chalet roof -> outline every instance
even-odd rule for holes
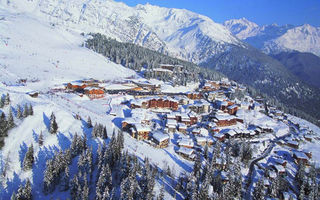
[[[177,125],[177,121],[173,119],[167,119],[167,126],[172,125],[176,126]]]
[[[299,143],[296,141],[292,140],[288,140],[287,143],[288,144],[292,145],[299,146]]]
[[[294,151],[293,154],[293,156],[294,154],[296,158],[304,160],[308,160],[309,159],[306,155],[305,153],[297,151]]]
[[[168,139],[169,139],[169,135],[167,134],[165,134],[160,131],[155,131],[152,136],[152,137],[158,141],[158,142],[162,142]]]
[[[230,115],[227,113],[217,112],[219,113],[216,113],[215,117],[218,121],[225,120],[231,120],[235,118],[234,116]]]
[[[150,127],[142,125],[143,124],[137,123],[139,124],[135,124],[135,125],[137,132],[150,132],[151,131]]]
[[[207,142],[207,138],[206,137],[196,136],[195,138],[197,143],[202,142]]]
[[[161,72],[173,73],[171,70],[160,68],[154,68],[151,70]]]
[[[278,172],[285,172],[285,168],[281,165],[272,165],[277,171]]]
[[[226,135],[219,133],[215,133],[213,136],[217,138],[222,138]]]
[[[178,124],[179,128],[183,129],[187,129],[187,128],[186,124],[182,123],[180,123]]]
[[[191,156],[194,152],[194,149],[187,148],[183,147],[180,147],[177,152],[180,153],[184,154],[185,155]]]
[[[236,104],[232,104],[234,105],[228,106],[228,109],[234,109],[238,107]]]
[[[186,146],[193,147],[194,145],[194,144],[193,140],[189,138],[190,139],[186,138],[183,138],[178,141],[179,146]]]

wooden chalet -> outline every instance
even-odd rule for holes
[[[135,124],[134,129],[133,133],[132,131],[132,136],[137,139],[140,140],[148,140],[149,138],[149,134],[151,131],[151,130],[148,126],[144,126],[144,125],[137,123],[139,124]]]
[[[158,146],[156,147],[163,148],[164,148],[168,146],[169,142],[169,135],[167,134],[165,134],[159,131],[157,131],[152,134],[152,138],[153,142]]]
[[[227,110],[228,114],[233,115],[235,115],[238,109],[238,106],[234,104],[229,106],[228,105]]]
[[[199,92],[190,92],[186,94],[188,95],[187,96],[188,98],[193,100],[200,99],[202,98],[202,94]]]
[[[179,147],[192,148],[194,147],[194,143],[192,139],[190,138],[182,138],[184,139],[180,139],[178,142],[178,145]]]
[[[305,164],[308,164],[309,162],[309,158],[305,153],[297,151],[294,151],[293,153],[293,157],[295,160],[296,164],[299,164],[301,162]]]
[[[154,98],[152,99],[145,99],[133,101],[131,104],[131,108],[143,108],[147,109],[154,108],[163,108],[167,109],[176,110],[178,109],[178,101],[166,99],[158,98]]]
[[[182,147],[181,147],[176,151],[177,153],[178,154],[184,158],[188,160],[194,160],[195,158],[195,156],[194,149]]]
[[[237,118],[234,116],[230,115],[226,113],[217,112],[215,116],[215,120],[214,120],[217,125],[217,126],[221,127],[225,126],[229,126],[236,125],[237,121]]]
[[[84,93],[90,97],[88,98],[94,99],[99,98],[103,98],[105,95],[105,93],[103,89],[95,87],[87,87],[84,89]]]

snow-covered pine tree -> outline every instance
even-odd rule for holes
[[[304,200],[305,198],[305,187],[306,183],[304,178],[303,181],[300,187],[299,194],[298,200],[299,199],[300,200]]]
[[[105,125],[103,128],[102,135],[103,140],[104,139],[107,139],[108,137],[106,127]]]
[[[10,129],[14,127],[15,125],[13,115],[11,107],[9,110],[8,121],[7,119],[8,126],[7,124],[8,128],[9,129]]]
[[[96,138],[97,136],[98,138],[98,125],[96,122],[94,126],[93,125],[92,134],[91,132],[92,137]]]
[[[28,178],[24,188],[23,193],[24,198],[22,199],[28,200],[32,200],[32,187],[31,183],[29,179]]]
[[[54,190],[55,186],[55,182],[54,184],[55,179],[54,174],[54,163],[52,159],[48,160],[47,159],[46,166],[45,171],[44,171],[43,190],[45,194],[51,193]]]
[[[87,126],[88,128],[92,128],[93,127],[92,122],[90,116],[89,116],[87,120]]]
[[[24,106],[23,114],[23,118],[26,118],[28,116],[29,112],[28,110],[29,110],[28,106],[26,103]]]
[[[52,113],[50,119],[50,127],[49,132],[52,134],[56,134],[58,129],[58,125],[56,121],[56,118],[53,112]]]
[[[17,192],[16,197],[17,200],[24,199],[23,192],[24,192],[24,188],[22,184],[20,184],[20,185]]]
[[[102,200],[110,200],[110,196],[109,189],[110,188],[106,187],[102,197]]]
[[[5,97],[1,95],[0,102],[0,108],[3,108],[4,107]]]
[[[101,171],[98,177],[97,178],[98,182],[97,180],[96,189],[96,200],[101,200],[103,198],[103,194],[107,185],[106,186],[107,182],[106,183],[107,175],[107,171],[106,166],[103,166]]]
[[[0,116],[0,137],[6,137],[7,135],[8,127],[8,123],[6,119],[6,117],[3,111]]]
[[[89,200],[89,191],[90,193],[89,188],[87,177],[87,175],[85,175],[84,178],[84,183],[82,191],[81,199],[84,200]]]
[[[62,173],[60,177],[61,177],[60,180],[60,185],[59,187],[60,191],[67,191],[69,188],[69,183],[70,177],[69,172],[69,168],[68,164],[65,168],[65,169]]]
[[[11,101],[10,98],[9,93],[7,93],[5,97],[4,105],[9,105]]]
[[[199,153],[196,155],[196,158],[194,164],[193,173],[196,178],[199,178],[200,177],[201,169],[201,157]]]
[[[82,194],[78,194],[78,188],[82,186],[80,185],[78,177],[76,174],[72,180],[71,179],[70,186],[70,191],[71,199],[80,199],[81,195]]]
[[[32,168],[34,161],[34,153],[33,144],[31,144],[24,158],[23,164],[23,168],[24,170],[28,170],[32,169]]]
[[[42,131],[41,131],[38,138],[38,142],[39,146],[42,146],[44,142],[43,134]]]
[[[20,105],[18,105],[17,108],[17,113],[16,117],[19,119],[23,118],[22,117],[22,110]]]
[[[28,115],[33,115],[34,114],[33,109],[33,108],[32,104],[29,104],[28,113]]]

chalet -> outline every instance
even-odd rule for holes
[[[148,99],[135,99],[135,100],[131,102],[131,107],[132,109],[139,108],[143,108],[147,109],[152,108],[158,109],[162,108],[166,109],[177,110],[178,108],[178,101],[172,99],[154,98],[150,99],[150,98]]]
[[[225,129],[221,131],[220,132],[220,133],[225,135],[226,137],[226,138],[230,139],[231,138],[235,138],[239,135],[238,134],[235,130],[231,129]]]
[[[205,137],[200,136],[196,136],[195,139],[197,144],[201,146],[205,146],[207,143],[207,138]]]
[[[285,168],[281,165],[276,164],[273,164],[269,166],[276,171],[279,175],[284,175],[286,172]]]
[[[238,106],[234,104],[232,105],[227,107],[227,110],[228,114],[233,115],[235,115],[238,109]]]
[[[312,152],[307,150],[303,150],[302,152],[306,154],[310,160],[312,157]]]
[[[27,94],[29,95],[29,96],[33,98],[37,98],[39,94],[38,92],[31,92]]]
[[[168,130],[168,132],[173,133],[176,131],[177,125],[177,121],[173,119],[168,119],[166,125],[166,126]]]
[[[207,113],[209,113],[210,109],[210,103],[202,101],[200,101],[196,103],[189,106],[189,109],[198,114]]]
[[[193,100],[197,99],[201,99],[202,98],[202,94],[198,92],[188,92],[187,95],[188,98]]]
[[[179,132],[186,134],[187,132],[187,126],[185,124],[181,123],[180,124],[179,122],[178,127]]]
[[[89,98],[93,99],[98,98],[102,98],[106,95],[105,94],[104,90],[96,87],[87,87],[84,89],[84,93],[89,96]]]
[[[293,148],[298,149],[299,147],[299,143],[297,141],[289,140],[287,142],[286,140],[286,145]]]
[[[135,124],[133,129],[132,136],[133,137],[139,140],[148,140],[149,138],[149,134],[151,131],[151,129],[149,127],[138,123],[139,124]]]
[[[309,162],[309,158],[305,153],[297,151],[294,151],[293,153],[293,157],[295,160],[296,164],[299,164],[301,162],[305,164],[308,164]]]
[[[84,83],[74,82],[73,83],[69,83],[66,85],[66,89],[77,91],[80,91],[87,87],[88,85]]]
[[[226,162],[225,164],[221,158],[217,158],[213,161],[212,162],[213,167],[218,169],[223,170],[226,168]],[[218,173],[218,171],[215,172]]]
[[[197,123],[199,119],[200,120],[202,120],[198,118],[195,114],[191,113],[189,113],[190,123],[190,125],[193,125]]]
[[[183,147],[180,147],[176,152],[184,158],[190,160],[194,160],[195,156],[194,149],[187,148]]]
[[[236,125],[237,121],[237,118],[234,116],[230,115],[226,113],[217,112],[215,116],[215,123],[216,123],[218,127],[227,126]]]
[[[226,137],[226,135],[225,134],[217,133],[218,132],[214,133],[213,137],[220,141],[224,141]]]
[[[192,125],[191,124],[191,121],[189,116],[187,115],[189,114],[183,113],[181,115],[181,123],[183,123],[188,126]]]
[[[286,167],[287,163],[287,161],[279,158],[275,158],[277,159],[274,159],[275,163],[276,163],[283,166],[284,167]]]
[[[304,135],[305,140],[306,140],[310,142],[312,141],[313,137],[310,135]]]
[[[164,148],[168,146],[169,142],[169,135],[163,133],[159,131],[157,131],[152,134],[152,138],[155,144],[160,148]]]
[[[183,138],[179,140],[178,141],[178,145],[179,147],[192,148],[194,147],[194,143],[192,139],[188,138]]]

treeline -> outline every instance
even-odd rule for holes
[[[108,58],[112,61],[134,70],[138,72],[145,71],[144,76],[149,79],[152,78],[156,78],[165,81],[170,81],[176,85],[185,85],[190,82],[195,82],[199,81],[199,78],[203,78],[213,80],[219,80],[222,76],[221,74],[215,71],[207,69],[201,68],[193,63],[180,60],[134,44],[128,43],[122,43],[115,40],[107,37],[98,33],[90,33],[90,38],[86,41],[84,45],[88,48],[94,51],[103,55]],[[184,67],[182,72],[174,71],[174,78],[165,75],[161,76],[157,76],[152,70],[154,68],[158,68],[160,64],[166,64],[181,65]]]

